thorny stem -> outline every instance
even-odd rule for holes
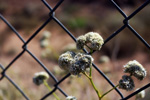
[[[99,100],[101,100],[101,96],[99,91],[96,87],[92,79],[92,73],[91,75],[92,69],[90,66],[90,71],[89,75],[85,72],[82,73],[90,80],[90,81],[92,85],[98,96]]]
[[[105,93],[100,97],[101,99],[110,92],[119,86],[119,84],[117,85]]]
[[[46,80],[44,80],[44,85],[49,89],[47,90],[52,91],[51,87],[49,86]],[[57,100],[61,100],[60,99],[54,92],[53,95]]]

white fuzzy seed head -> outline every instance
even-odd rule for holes
[[[78,37],[76,43],[77,50],[78,49],[83,49],[85,44],[86,44],[86,37],[82,35]]]
[[[129,61],[125,66],[124,64],[124,72],[127,73],[131,74],[132,75],[138,79],[139,80],[143,80],[146,76],[146,70],[145,69],[138,61],[134,60],[133,61]]]
[[[86,34],[85,35],[87,43],[90,43],[90,48],[93,50],[100,50],[103,44],[104,44],[104,40],[103,39],[98,33],[94,32],[89,32]]]
[[[68,96],[67,98],[66,96],[66,100],[77,100],[76,97],[72,96]]]
[[[78,75],[82,72],[86,71],[87,68],[91,68],[90,67],[92,64],[93,60],[92,56],[82,53],[78,53],[74,58],[74,61],[71,67],[70,68],[70,73],[74,75]]]
[[[133,90],[134,86],[135,87],[133,79],[132,80],[131,76],[124,75],[123,77],[122,75],[122,78],[119,82],[119,88],[122,89],[129,91]]]
[[[49,75],[45,72],[38,72],[37,74],[36,72],[33,78],[33,82],[37,85],[39,85],[43,83],[45,79],[46,81],[49,77]]]
[[[68,52],[64,53],[61,55],[60,56],[58,60],[59,67],[62,69],[66,70],[67,72],[69,70],[71,65],[72,65],[74,56],[77,55],[75,53],[71,51],[66,51]]]

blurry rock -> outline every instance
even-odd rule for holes
[[[105,56],[101,56],[99,59],[99,63],[106,63],[110,61],[110,58],[109,57],[104,55]]]

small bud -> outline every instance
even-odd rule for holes
[[[100,50],[103,44],[104,44],[104,40],[103,39],[98,33],[94,32],[89,32],[86,34],[85,35],[87,43],[90,43],[90,48],[93,50]]]
[[[86,44],[86,37],[82,35],[83,36],[79,36],[77,39],[76,44],[77,49],[83,49],[85,44]]]
[[[131,76],[124,75],[123,77],[122,75],[122,78],[119,82],[119,88],[122,89],[129,91],[133,90],[134,86],[135,87],[133,79],[132,80]]]
[[[136,95],[136,99],[141,99],[145,97],[145,90],[142,91],[137,94]],[[136,90],[138,90],[137,88]]]
[[[46,81],[49,77],[49,75],[45,72],[38,72],[37,74],[36,72],[33,78],[33,82],[37,85],[39,85],[43,83],[45,79]]]
[[[66,51],[68,52],[64,53],[61,55],[60,56],[58,60],[59,67],[63,69],[68,71],[73,62],[73,59],[75,55],[75,53],[71,51]]]
[[[72,96],[68,96],[67,98],[66,96],[66,100],[77,100],[76,97]]]
[[[124,72],[127,73],[128,73],[136,77],[137,79],[142,80],[146,77],[146,71],[142,65],[138,62],[135,60],[131,61],[130,61],[125,65],[124,66]]]
[[[92,56],[85,54],[81,53],[77,53],[79,54],[75,55],[73,63],[71,67],[70,68],[70,73],[74,75],[78,75],[82,72],[86,71],[87,68],[91,68],[90,67],[92,64],[93,60]]]

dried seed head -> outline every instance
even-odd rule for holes
[[[39,85],[43,83],[45,79],[46,81],[49,77],[49,75],[45,72],[38,72],[37,74],[36,72],[33,78],[33,82],[37,85]]]
[[[66,96],[66,100],[77,100],[76,97],[72,96],[68,96],[67,98]]]
[[[44,31],[43,34],[42,39],[46,39],[50,38],[51,34],[49,31]]]
[[[140,92],[136,95],[136,99],[140,99],[145,97],[145,90],[144,90]],[[137,88],[136,90],[138,90]]]
[[[124,66],[124,71],[125,73],[129,73],[137,78],[137,79],[142,80],[146,77],[146,71],[142,65],[138,62],[135,60],[131,61],[130,61],[125,65]]]
[[[60,56],[58,60],[59,67],[63,69],[68,71],[73,62],[73,59],[76,54],[75,53],[71,51],[66,51],[68,52],[64,53],[61,55]]]
[[[94,32],[89,32],[86,34],[85,35],[87,43],[90,43],[90,48],[93,50],[100,50],[103,44],[104,44],[104,40],[103,39],[98,33]]]
[[[132,80],[131,76],[124,75],[123,77],[122,75],[122,78],[119,82],[119,88],[122,89],[127,90],[128,91],[133,90],[134,86],[135,87],[133,79]]]
[[[83,36],[79,36],[77,39],[76,44],[77,49],[83,49],[85,44],[86,44],[86,37],[82,35]]]
[[[49,46],[49,40],[47,39],[43,39],[45,40],[41,40],[40,44],[41,48],[45,48]]]
[[[92,64],[93,60],[92,56],[86,54],[80,53],[79,53],[74,57],[74,61],[71,67],[70,68],[70,73],[74,75],[78,75],[82,72],[86,71],[86,69],[90,67]]]

